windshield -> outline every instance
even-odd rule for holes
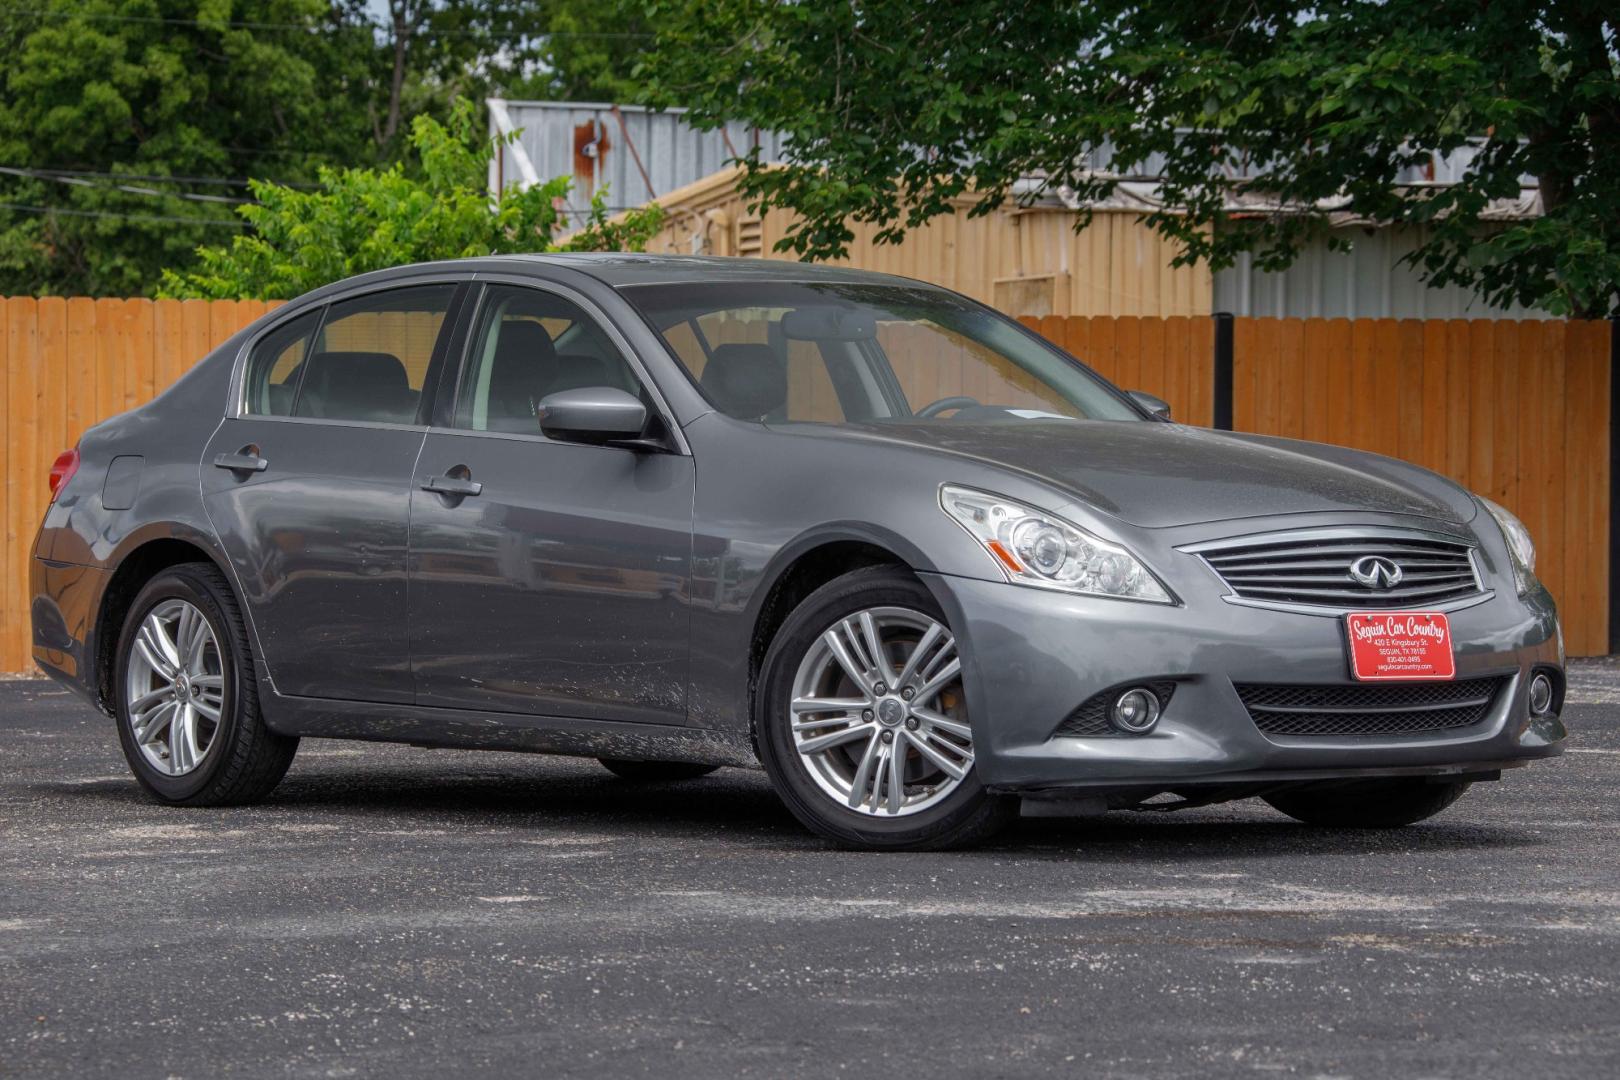
[[[1141,416],[1100,378],[1003,317],[952,294],[925,286],[855,283],[729,282],[628,286],[621,293],[645,315],[715,408],[735,418],[766,422],[860,423],[1025,422],[1034,419],[1141,420]]]

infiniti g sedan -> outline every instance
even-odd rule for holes
[[[344,280],[278,308],[212,352],[155,401],[97,426],[57,459],[31,566],[33,654],[39,665],[112,718],[135,780],[158,801],[199,807],[261,800],[281,780],[304,736],[592,756],[625,781],[674,783],[729,765],[762,765],[783,802],[806,827],[843,845],[879,849],[947,847],[984,839],[1013,816],[1192,806],[1253,796],[1318,827],[1394,827],[1433,816],[1475,783],[1562,750],[1562,633],[1525,528],[1504,509],[1416,466],[1343,448],[1177,425],[1162,400],[1120,390],[1019,324],[952,292],[903,278],[769,261],[617,255],[542,255],[414,265]]]

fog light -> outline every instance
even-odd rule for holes
[[[1152,730],[1161,715],[1161,704],[1159,698],[1150,690],[1141,687],[1128,690],[1117,699],[1111,710],[1111,721],[1118,728],[1130,734],[1144,734]]]
[[[1553,685],[1547,675],[1543,673],[1537,673],[1532,678],[1529,688],[1529,706],[1531,714],[1535,716],[1543,716],[1550,712],[1553,704],[1554,694]]]

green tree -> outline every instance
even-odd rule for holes
[[[809,258],[840,254],[852,239],[847,220],[877,223],[886,242],[948,210],[953,196],[977,192],[981,213],[1020,195],[1017,180],[1032,177],[1089,201],[1107,197],[1132,172],[1158,176],[1166,206],[1150,223],[1181,244],[1182,258],[1224,267],[1245,251],[1265,270],[1286,267],[1309,240],[1327,234],[1329,209],[1378,222],[1423,225],[1426,241],[1412,259],[1430,283],[1468,286],[1493,304],[1519,302],[1574,315],[1620,314],[1620,9],[1610,0],[1262,0],[1243,4],[1185,0],[1098,0],[1016,5],[1000,0],[720,0],[699,6],[676,0],[651,0],[657,44],[642,68],[658,101],[692,106],[707,124],[738,118],[783,132],[794,166],[771,170],[752,162],[745,189],[760,205],[793,208],[802,218],[784,246]],[[1471,152],[1472,162],[1454,184],[1410,186],[1401,177],[1455,152]],[[1496,221],[1492,205],[1518,197],[1525,175],[1536,181],[1544,213],[1524,220]],[[1107,171],[1086,168],[1091,153],[1101,152]]]
[[[570,178],[561,178],[523,191],[508,189],[493,203],[486,187],[487,167],[496,144],[478,135],[474,108],[464,101],[452,110],[447,126],[428,116],[415,117],[409,138],[416,159],[383,168],[321,169],[318,190],[301,190],[257,181],[251,190],[259,201],[236,211],[252,230],[224,245],[200,249],[194,269],[164,271],[161,293],[173,297],[285,299],[354,274],[413,262],[484,255],[566,250],[638,250],[661,224],[662,211],[655,206],[610,219],[605,208],[606,191],[598,192],[588,224],[560,243],[555,236],[562,219],[555,205],[568,192]]]
[[[534,67],[538,53],[534,37],[543,28],[548,7],[523,0],[382,0],[332,0],[324,73],[335,93],[345,94],[365,118],[379,161],[405,156],[412,117],[419,115],[447,116],[452,103],[464,97],[481,98],[499,90]],[[347,163],[363,164],[357,156]]]
[[[345,153],[365,132],[341,100],[324,93],[319,61],[330,41],[316,32],[330,13],[323,0],[239,0],[199,5],[166,0],[3,0],[0,4],[0,47],[8,59],[0,73],[0,166],[23,172],[0,173],[0,293],[138,294],[151,290],[163,267],[185,261],[204,238],[225,236],[239,226],[231,207],[248,193],[238,184],[164,179],[199,176],[216,181],[255,175],[296,182],[312,179],[317,164]]]
[[[149,294],[167,269],[186,270],[200,245],[219,241],[247,227],[232,210],[252,195],[245,178],[265,178],[289,186],[315,183],[321,166],[361,168],[404,161],[407,171],[421,169],[408,144],[412,117],[427,115],[446,120],[455,102],[524,86],[535,93],[630,95],[626,73],[642,40],[631,0],[537,5],[519,0],[164,0],[0,0],[0,42],[8,61],[0,73],[0,293],[122,295]]]
[[[532,62],[526,75],[507,78],[504,92],[513,97],[546,100],[611,102],[624,104],[641,103],[646,99],[646,86],[635,74],[636,64],[654,37],[641,0],[554,0],[538,7],[534,33]]]

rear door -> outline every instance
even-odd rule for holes
[[[425,434],[423,390],[441,360],[459,284],[443,281],[392,288],[342,299],[271,328],[250,346],[238,411],[221,423],[201,463],[205,503],[254,616],[261,652],[278,691],[290,695],[400,703],[413,701],[407,637],[406,567],[411,477]]]
[[[680,452],[659,453],[548,440],[541,432],[534,408],[547,393],[589,386],[614,386],[641,395],[651,414],[662,416],[657,398],[632,360],[622,337],[579,296],[525,285],[487,285],[472,322],[453,407],[427,435],[411,494],[410,623],[418,703],[442,707],[667,724],[685,724],[694,471],[692,457]]]

